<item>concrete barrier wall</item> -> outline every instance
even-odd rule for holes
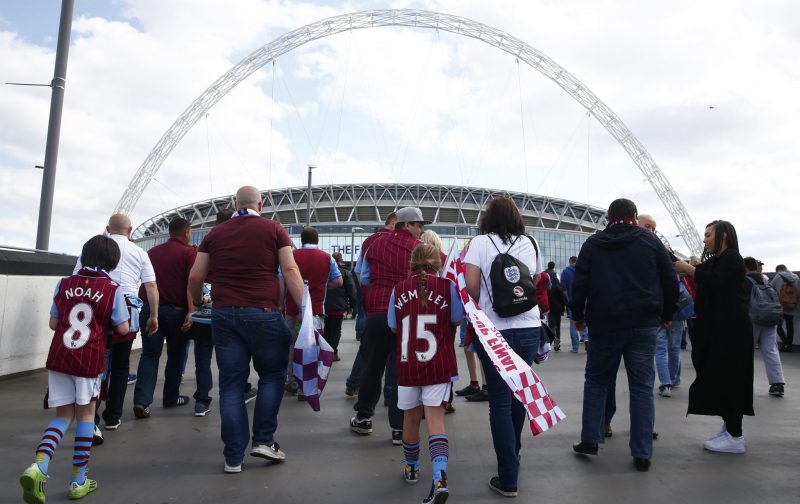
[[[0,275],[0,376],[44,367],[53,333],[48,326],[49,311],[55,286],[59,278],[54,276],[22,276]]]
[[[56,276],[32,276],[0,275],[0,376],[44,368],[53,333],[48,326],[49,313],[56,284],[60,277]],[[141,342],[138,337],[134,344],[134,348],[141,348]]]

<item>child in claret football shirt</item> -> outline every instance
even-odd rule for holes
[[[433,482],[430,493],[423,503],[442,504],[448,498],[447,465],[449,450],[444,419],[446,403],[450,397],[452,380],[458,375],[454,346],[455,330],[464,316],[463,305],[454,285],[451,281],[436,274],[442,267],[439,251],[431,245],[419,245],[412,252],[410,277],[395,286],[391,295],[388,312],[388,325],[397,335],[396,365],[398,390],[398,407],[404,411],[403,442],[405,457],[404,480],[410,484],[419,481],[420,423],[424,412],[429,436],[428,440],[433,472]]]
[[[81,257],[82,268],[77,274],[61,279],[56,287],[50,314],[49,327],[55,331],[46,362],[48,373],[47,407],[56,407],[56,418],[48,426],[36,450],[35,462],[24,471],[20,478],[25,503],[45,503],[45,484],[48,477],[48,465],[58,445],[73,419],[77,419],[73,460],[73,469],[68,491],[69,499],[80,499],[97,488],[97,482],[86,477],[94,427],[95,404],[100,390],[100,378],[105,366],[104,354],[111,329],[123,335],[129,331],[129,315],[122,290],[107,274],[117,266],[120,259],[120,247],[111,239],[98,234],[83,245]]]

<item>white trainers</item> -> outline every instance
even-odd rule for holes
[[[668,398],[672,396],[672,386],[670,385],[663,385],[659,387],[659,395],[662,397]]]
[[[230,474],[240,473],[242,470],[242,466],[241,464],[233,466],[229,466],[226,462],[224,468],[224,472]]]
[[[704,448],[709,451],[728,453],[745,453],[745,441],[744,436],[736,437],[732,436],[726,431],[715,438],[704,442]]]
[[[724,423],[723,421],[722,427],[720,431],[710,438],[709,437],[708,441],[711,441],[719,437],[727,432],[726,425],[725,421]]]
[[[103,444],[104,440],[104,436],[103,436],[102,432],[96,424],[95,423],[92,441],[92,445],[94,446]]]
[[[286,454],[281,450],[279,444],[273,441],[272,445],[261,445],[253,446],[250,452],[251,456],[268,459],[270,460],[281,461],[286,459]]]

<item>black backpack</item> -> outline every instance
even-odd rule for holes
[[[508,253],[501,252],[490,236],[489,239],[498,252],[491,265],[489,276],[491,287],[489,296],[494,310],[501,318],[511,317],[529,311],[537,305],[536,292],[536,287],[527,266]],[[529,237],[534,247],[537,260],[538,260],[538,246],[533,238]],[[510,250],[519,238],[519,235],[509,246],[507,250]],[[482,274],[482,279],[486,284],[486,279]]]
[[[551,281],[551,286],[548,290],[548,299],[550,307],[550,311],[556,314],[563,314],[566,306],[566,298],[559,279],[554,275],[550,275]]]
[[[779,297],[775,290],[766,282],[762,280],[762,284],[757,283],[753,278],[747,276],[746,279],[752,283],[752,287],[748,313],[752,322],[757,325],[762,326],[777,326],[783,322],[783,307],[779,301]]]

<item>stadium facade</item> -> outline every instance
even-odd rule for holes
[[[390,212],[406,206],[417,206],[432,224],[425,227],[439,233],[447,249],[455,241],[461,243],[476,235],[482,212],[490,200],[497,197],[509,197],[515,201],[522,214],[528,233],[536,237],[540,244],[545,261],[554,260],[558,269],[565,267],[569,257],[577,254],[586,238],[604,227],[607,221],[605,209],[547,196],[481,188],[424,184],[357,184],[313,186],[312,190],[310,223],[320,232],[320,247],[329,252],[341,252],[346,262],[359,255],[361,242],[383,224]],[[212,227],[219,210],[234,207],[234,194],[181,206],[152,217],[135,229],[132,239],[146,250],[167,240],[169,222],[176,217],[183,217],[192,223],[191,244],[199,244]],[[296,187],[262,191],[262,215],[279,222],[284,226],[295,244],[300,245],[299,236],[306,222],[307,204],[307,187]]]

